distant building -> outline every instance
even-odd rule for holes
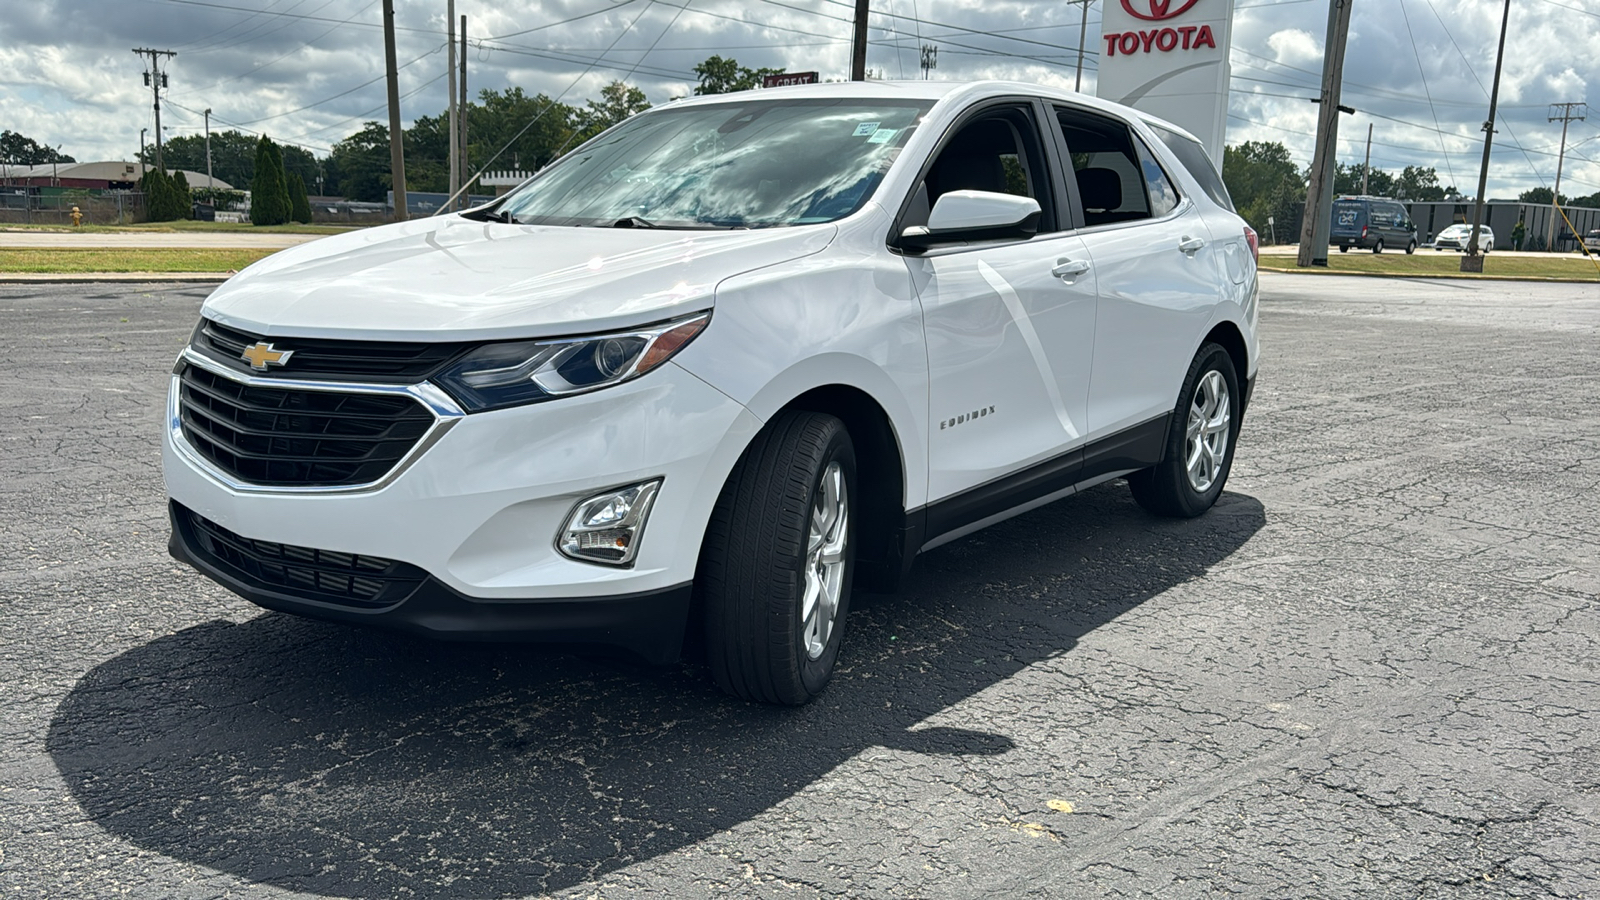
[[[98,190],[134,189],[145,168],[136,162],[114,161],[47,164],[31,166],[15,166],[0,164],[0,184],[44,188],[53,187]],[[183,172],[190,188],[214,187],[232,191],[232,185],[219,179],[208,182],[206,174],[187,170],[173,170]]]

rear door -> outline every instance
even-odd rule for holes
[[[1367,205],[1364,201],[1352,200],[1336,200],[1333,205],[1331,236],[1333,244],[1351,245],[1357,243],[1362,236],[1362,229],[1367,223]]]
[[[1084,227],[1079,231],[1088,247],[1097,277],[1099,299],[1087,416],[1090,437],[1125,439],[1162,433],[1204,329],[1231,280],[1216,243],[1194,202],[1181,195],[1155,156],[1127,123],[1103,113],[1058,105],[1054,117],[1065,146]]]

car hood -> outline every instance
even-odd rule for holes
[[[711,231],[537,226],[480,222],[450,215],[337,235],[285,250],[247,268],[213,292],[204,305],[203,314],[233,328],[277,336],[361,338],[432,341],[538,337],[634,327],[711,307],[715,287],[724,278],[820,252],[838,231],[833,224],[764,230]]]

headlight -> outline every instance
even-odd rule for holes
[[[652,326],[621,332],[577,338],[487,344],[472,351],[434,379],[470,413],[532,403],[608,387],[641,376],[665,362],[703,330],[710,318],[709,311]]]

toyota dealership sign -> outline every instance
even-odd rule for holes
[[[1097,96],[1133,107],[1176,123],[1197,136],[1220,166],[1226,127],[1230,70],[1228,58],[1233,0],[1105,0],[1097,88]]]

